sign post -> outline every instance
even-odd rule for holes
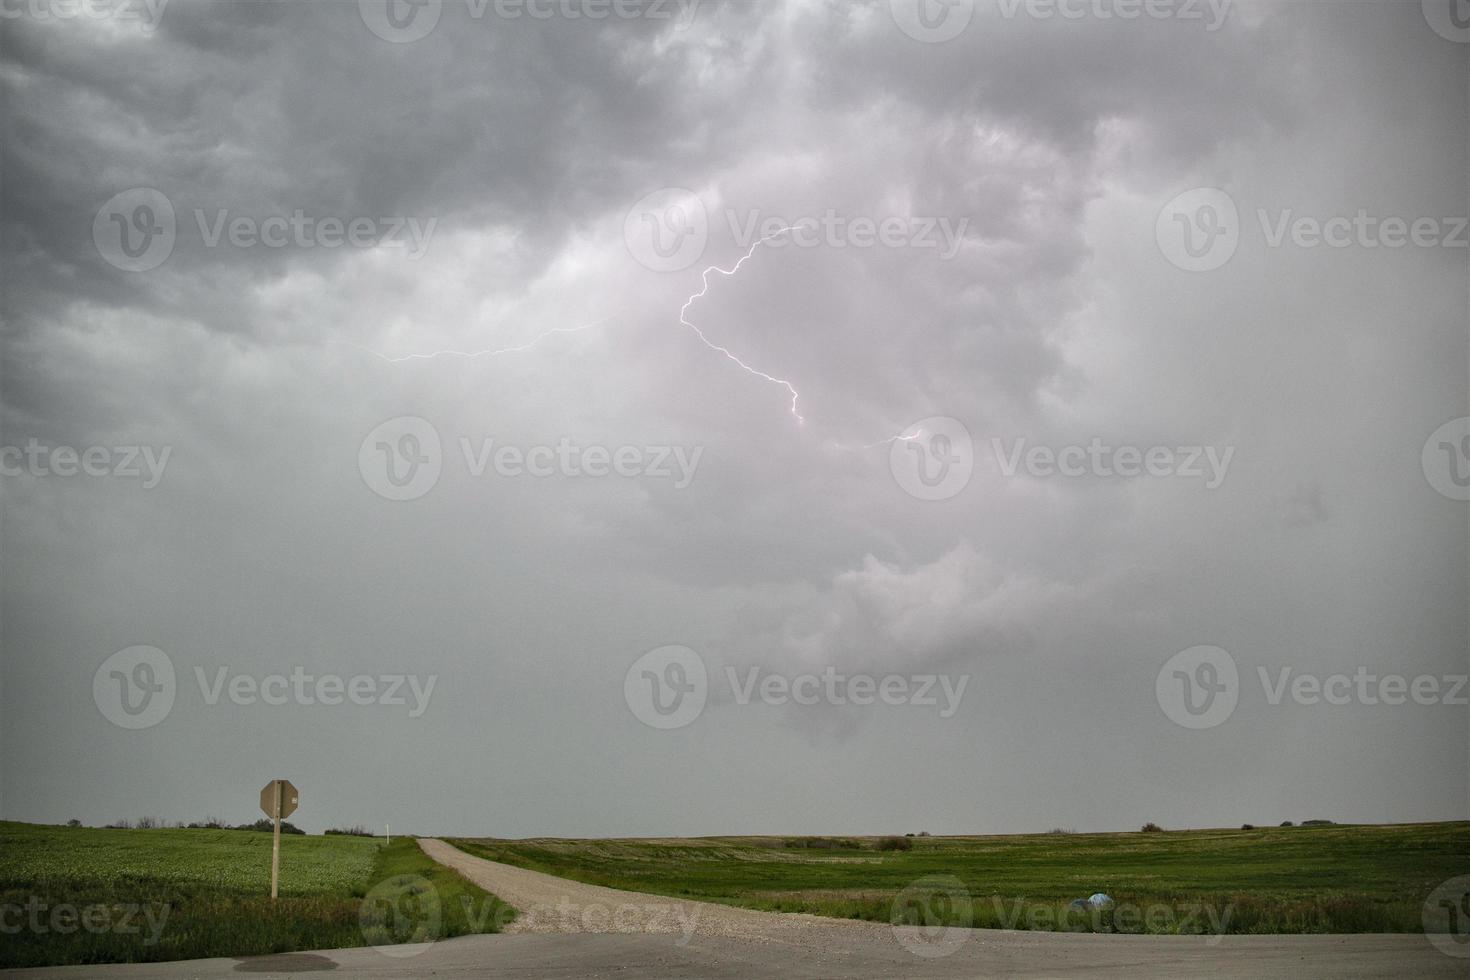
[[[262,790],[260,796],[260,807],[273,822],[273,832],[271,874],[271,897],[274,902],[278,894],[279,861],[280,845],[281,820],[295,812],[298,805],[298,792],[290,780],[272,780]]]

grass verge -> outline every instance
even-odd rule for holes
[[[591,841],[466,839],[451,843],[478,856],[597,885],[775,911],[889,922],[1030,930],[1181,934],[1422,932],[1424,902],[1438,884],[1470,868],[1470,822],[1408,825],[1345,825],[1139,833],[910,838],[911,850],[884,850],[880,838],[715,838]],[[1100,891],[1112,897],[1113,907],[1075,909],[1071,904]]]
[[[240,957],[303,950],[421,941],[500,929],[515,915],[504,903],[426,857],[413,839],[402,838],[385,847],[382,841],[347,836],[282,838],[280,899],[268,899],[271,835],[235,830],[123,830],[53,827],[0,821],[0,967],[160,961],[222,956]]]

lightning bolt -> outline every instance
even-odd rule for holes
[[[757,240],[729,269],[713,265],[706,268],[701,275],[701,289],[688,297],[681,308],[679,318],[681,324],[694,332],[707,347],[721,354],[748,373],[765,381],[784,387],[791,394],[790,413],[802,425],[806,421],[799,409],[800,393],[789,380],[777,377],[753,367],[727,348],[711,341],[696,324],[688,318],[690,308],[709,293],[711,286],[710,274],[716,273],[727,278],[734,277],[761,246],[794,230],[795,226],[788,226]],[[924,433],[922,426],[909,436],[904,429],[888,438],[870,444],[858,446],[837,444],[833,447],[843,451],[867,450],[900,441],[909,442],[920,439]]]
[[[791,381],[763,371],[746,362],[727,347],[714,342],[689,318],[690,308],[708,295],[712,287],[712,274],[730,278],[738,274],[760,247],[796,229],[794,225],[778,230],[754,242],[744,254],[728,268],[712,265],[704,269],[701,275],[701,288],[686,299],[679,311],[679,323],[694,333],[705,346],[723,356],[747,373],[764,381],[784,388],[791,396],[789,411],[798,424],[804,425],[806,421],[800,410],[801,394]],[[419,360],[431,360],[443,357],[459,357],[467,359],[491,358],[530,351],[554,335],[584,333],[619,317],[622,313],[615,313],[578,326],[548,328],[521,344],[475,350],[445,349],[392,356],[351,341],[338,341],[387,362],[396,364]],[[905,429],[885,439],[865,445],[829,444],[832,448],[847,452],[867,450],[900,442],[913,442],[923,437],[926,431],[921,427],[910,434]]]
[[[746,372],[764,380],[784,387],[791,395],[790,413],[800,423],[806,422],[799,410],[800,394],[790,381],[772,375],[753,367],[725,347],[712,342],[699,327],[688,319],[689,308],[696,302],[707,295],[711,287],[710,273],[717,273],[728,278],[737,274],[742,267],[754,254],[757,249],[773,239],[792,231],[793,227],[785,227],[755,242],[744,255],[728,269],[712,265],[702,272],[702,289],[688,297],[681,308],[679,316],[680,323],[694,332],[707,347],[723,355]]]

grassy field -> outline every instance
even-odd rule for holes
[[[258,955],[296,950],[386,944],[497,930],[511,919],[513,911],[454,873],[430,861],[410,838],[399,838],[390,847],[376,839],[345,836],[282,836],[280,901],[268,899],[271,834],[231,830],[122,830],[56,827],[0,822],[0,967],[170,960],[201,957]]]
[[[884,921],[997,928],[1165,933],[1313,933],[1422,932],[1421,905],[1439,882],[1470,871],[1470,822],[1415,825],[1327,826],[1145,833],[905,838],[912,850],[879,851],[876,838],[838,839],[834,848],[812,848],[810,838],[715,838],[599,841],[462,839],[453,844],[486,858],[600,885],[770,910]],[[1103,891],[1117,902],[1111,909],[1070,911],[1070,902]]]

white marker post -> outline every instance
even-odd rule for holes
[[[271,897],[273,902],[278,898],[278,889],[281,822],[283,818],[292,814],[297,809],[299,798],[298,792],[290,780],[273,780],[261,790],[260,801],[261,808],[273,822],[273,833],[271,871]]]

